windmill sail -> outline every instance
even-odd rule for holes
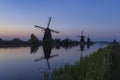
[[[58,33],[60,32],[50,29],[52,32]]]
[[[50,16],[48,23],[47,28],[49,28],[51,20],[51,18]]]
[[[46,28],[35,25],[36,28],[40,28],[45,30]]]

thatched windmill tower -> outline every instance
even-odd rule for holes
[[[51,18],[50,16],[48,23],[47,28],[46,28],[39,26],[35,25],[35,27],[40,28],[43,32],[44,30],[44,34],[43,41],[49,41],[50,40],[51,42],[52,38],[51,32],[58,33],[60,32],[53,30],[49,28],[51,20]]]

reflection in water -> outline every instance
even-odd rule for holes
[[[91,45],[89,44],[87,44],[87,49],[89,49]]]
[[[40,46],[39,48],[35,47],[32,46],[31,49],[32,49],[31,52],[36,54],[30,54],[30,47],[8,48],[0,48],[0,80],[45,80],[43,79],[44,75],[43,72],[47,71],[49,72],[53,71],[55,67],[64,67],[65,64],[68,64],[73,65],[80,60],[81,52],[82,50],[82,56],[89,56],[93,52],[99,49],[100,48],[106,47],[108,45],[93,44],[95,45],[90,46],[89,50],[87,52],[87,45],[85,45],[73,46],[72,48],[68,48],[66,51],[63,46],[56,46],[59,48],[59,49],[54,48],[53,50],[53,46],[55,47],[57,47],[53,45],[52,44],[52,48],[50,43],[46,45]],[[33,60],[34,58],[35,60],[35,62],[33,62]],[[36,59],[37,57],[40,59]],[[39,49],[39,51],[36,50]],[[56,54],[58,54],[57,55],[53,55]],[[43,57],[40,56],[44,55],[43,56]],[[79,50],[81,51],[76,51]],[[50,61],[50,66],[49,64]],[[47,65],[47,70],[46,68]],[[47,64],[46,62],[47,60]],[[59,57],[58,55],[59,54]],[[55,57],[56,56],[58,57]],[[50,59],[51,58],[53,59]],[[37,62],[38,61],[40,62]]]
[[[91,48],[92,44],[85,44],[87,45],[83,44],[78,45],[80,46],[80,52],[82,58],[83,54],[82,56],[83,51],[90,49],[90,46]],[[87,46],[87,49],[85,49],[85,46]]]
[[[58,54],[54,55],[51,55],[52,49],[51,43],[46,43],[48,44],[45,44],[41,47],[43,47],[44,57],[38,58],[40,59],[35,59],[34,61],[36,62],[41,60],[46,59],[48,66],[49,70],[50,68],[49,59],[54,57],[57,56],[58,56]]]
[[[82,52],[84,51],[84,47],[85,45],[84,44],[80,44],[80,50],[81,54],[80,58],[82,58]]]
[[[38,51],[39,47],[38,45],[32,45],[31,48],[31,54],[36,53]]]
[[[84,44],[80,44],[80,50],[83,51],[84,51]]]

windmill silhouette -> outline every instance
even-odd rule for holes
[[[53,30],[49,28],[51,20],[51,18],[50,16],[48,23],[47,28],[46,28],[39,26],[35,25],[35,27],[40,28],[43,32],[44,30],[44,34],[43,41],[49,41],[50,40],[51,42],[52,38],[51,32],[58,33],[60,32]]]
[[[91,42],[89,35],[89,33],[87,39],[87,44],[90,44]]]
[[[84,41],[85,37],[83,34],[83,30],[82,29],[81,35],[77,35],[77,37],[80,37],[80,43],[83,44],[85,43],[85,39]]]

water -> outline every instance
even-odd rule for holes
[[[28,47],[10,48],[0,48],[0,80],[42,80],[43,78],[43,73],[46,71],[50,72],[51,71],[55,68],[62,67],[65,65],[63,64],[73,64],[78,61],[80,60],[80,56],[88,56],[93,52],[99,49],[100,48],[104,47],[107,45],[94,44],[96,45],[92,45],[89,49],[87,46],[84,46],[84,50],[83,51],[83,46],[80,47],[80,46],[69,47],[69,48],[58,47],[58,49],[54,48],[52,50],[51,46],[47,46],[47,49],[44,45],[44,47],[32,47],[34,48]],[[49,54],[46,54],[47,53]]]

